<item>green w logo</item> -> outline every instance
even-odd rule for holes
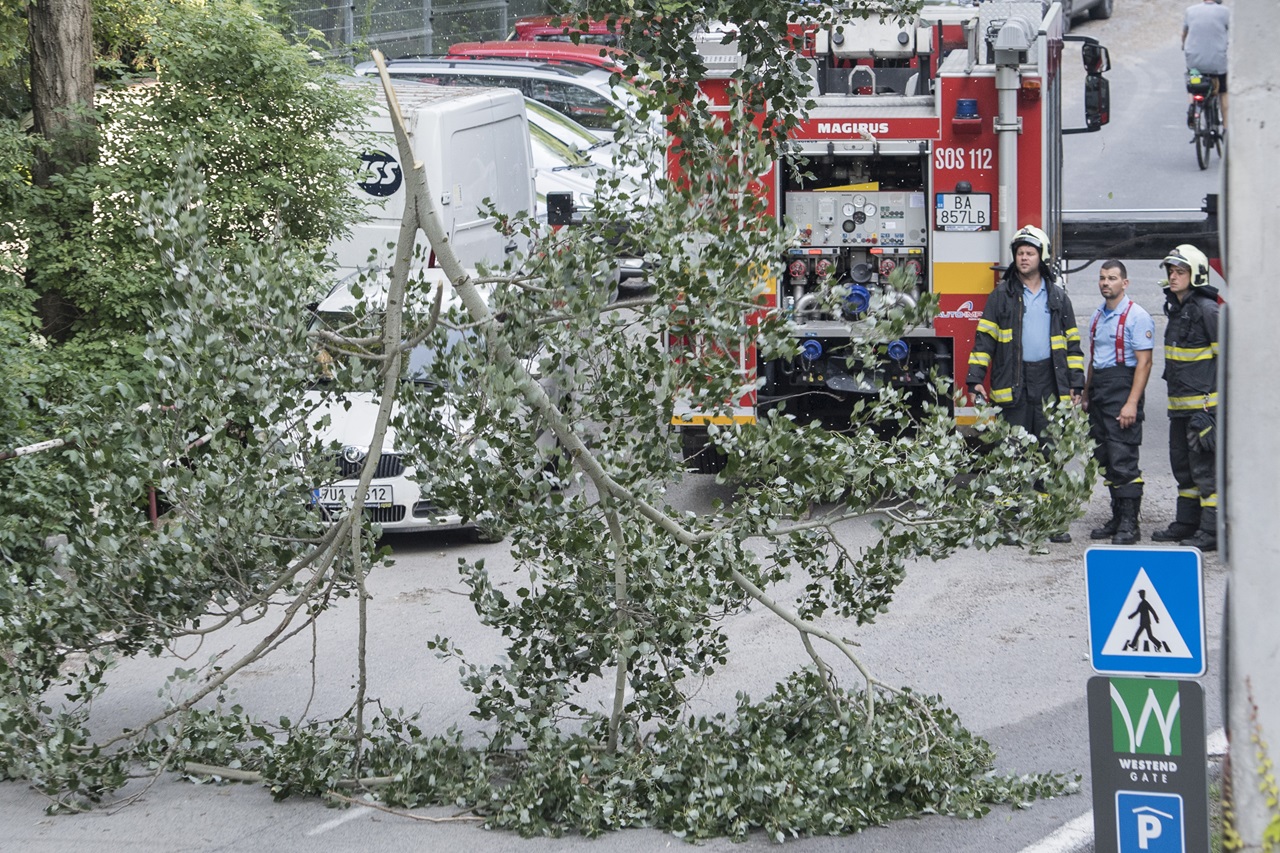
[[[1110,692],[1112,703],[1112,725],[1115,751],[1171,756],[1181,755],[1180,700],[1177,681],[1138,679],[1110,679]]]

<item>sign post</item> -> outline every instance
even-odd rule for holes
[[[1140,549],[1097,546],[1086,551],[1086,581],[1091,665],[1100,675],[1090,679],[1087,690],[1096,853],[1188,853],[1208,849],[1207,757],[1203,690],[1197,681],[1173,680],[1179,676],[1198,678],[1206,671],[1202,565],[1200,552],[1193,548]]]

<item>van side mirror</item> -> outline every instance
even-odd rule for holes
[[[568,191],[547,192],[546,199],[547,221],[550,226],[565,226],[574,224],[573,216],[574,210],[573,193]]]
[[[1068,134],[1095,132],[1110,121],[1110,106],[1109,83],[1103,74],[1111,68],[1109,50],[1092,37],[1067,35],[1062,37],[1064,42],[1081,42],[1082,62],[1086,73],[1084,90],[1085,127],[1064,128],[1061,133]]]
[[[1082,59],[1084,68],[1087,74],[1091,76],[1100,75],[1111,69],[1108,49],[1095,42],[1087,42],[1082,45]]]
[[[1087,77],[1085,83],[1085,97],[1084,101],[1086,126],[1091,132],[1097,130],[1109,122],[1110,103],[1109,94],[1109,81],[1100,75]]]

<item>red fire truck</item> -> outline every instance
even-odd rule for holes
[[[854,404],[890,382],[924,392],[934,369],[962,388],[977,321],[1008,258],[1011,236],[1023,223],[1038,225],[1061,247],[1062,134],[1097,130],[1108,121],[1107,51],[1092,39],[1070,36],[1064,40],[1082,42],[1086,126],[1064,130],[1061,111],[1064,41],[1061,9],[1037,1],[926,7],[914,19],[853,18],[828,25],[796,20],[790,29],[790,41],[808,60],[815,103],[790,140],[803,158],[798,171],[778,163],[758,182],[771,215],[785,218],[792,240],[767,286],[763,311],[786,312],[798,341],[799,356],[767,363],[749,340],[733,350],[754,392],[715,412],[677,401],[672,425],[683,433],[686,456],[694,468],[716,468],[715,454],[705,453],[708,424],[750,423],[784,399],[788,414],[835,429],[848,428]],[[853,366],[847,357],[853,320],[886,294],[896,301],[936,294],[940,304],[933,323],[887,343],[881,364]],[[715,109],[731,110],[732,73],[741,61],[722,33],[708,33],[697,45],[710,74],[700,88]],[[830,288],[839,288],[844,307],[837,317],[824,312]],[[973,424],[975,409],[960,404],[952,407],[958,425]],[[891,272],[906,269],[908,285],[905,292],[887,287]]]

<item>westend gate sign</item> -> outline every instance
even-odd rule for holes
[[[1208,803],[1203,690],[1197,682],[1144,678],[1115,678],[1095,676],[1088,683],[1088,706],[1096,853],[1190,853],[1208,849]]]

